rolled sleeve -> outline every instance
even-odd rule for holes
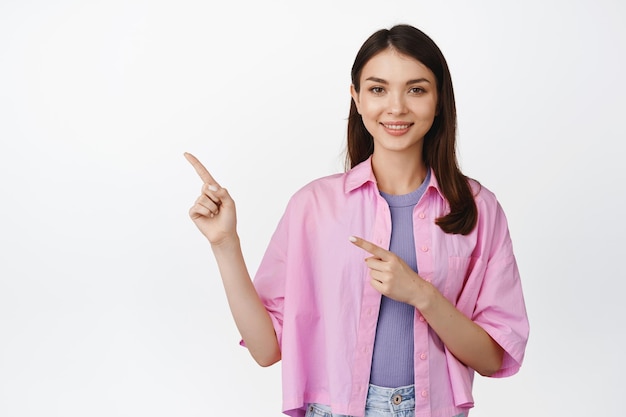
[[[270,316],[277,338],[279,346],[282,351],[282,341],[285,293],[285,281],[287,273],[287,255],[285,250],[287,241],[287,214],[285,214],[279,223],[272,237],[253,280],[253,283],[261,301]],[[240,344],[245,347],[245,342],[241,340]]]
[[[520,278],[515,258],[512,255],[491,263],[487,267],[483,283],[477,299],[476,306],[472,319],[486,331],[505,351],[501,369],[491,376],[493,377],[505,377],[515,374],[520,369],[523,359],[529,332],[529,326],[522,291]]]

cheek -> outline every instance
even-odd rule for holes
[[[372,118],[376,118],[381,113],[382,109],[381,110],[381,105],[371,101],[362,101],[360,111],[361,109],[361,114],[365,117]]]
[[[429,101],[431,102],[422,103],[416,111],[418,114],[422,114],[425,118],[430,119],[435,117],[437,113],[437,103],[433,101]]]

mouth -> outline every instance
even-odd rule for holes
[[[399,136],[405,134],[409,130],[413,123],[405,122],[381,122],[382,127],[390,134],[395,136]]]
[[[412,124],[413,123],[381,123],[384,128],[392,130],[404,130],[409,128]]]

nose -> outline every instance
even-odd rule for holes
[[[393,94],[389,94],[388,114],[404,114],[406,111],[406,104],[404,95],[400,93]]]

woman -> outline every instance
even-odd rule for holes
[[[259,365],[268,366],[282,359],[284,413],[293,416],[466,416],[473,405],[471,390],[474,370],[485,376],[504,377],[516,373],[521,365],[528,335],[528,323],[519,276],[504,213],[493,194],[460,172],[455,152],[456,114],[452,83],[445,59],[431,38],[412,26],[402,25],[376,32],[362,45],[353,64],[346,173],[320,178],[304,186],[290,200],[252,283],[247,271],[237,235],[234,201],[194,156],[186,154],[205,184],[189,215],[210,242],[220,270],[232,314],[246,346]]]

